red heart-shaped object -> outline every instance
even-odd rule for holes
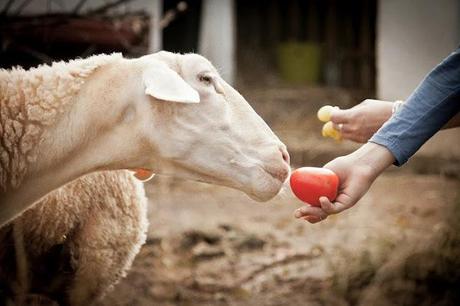
[[[323,196],[327,197],[331,201],[336,200],[339,184],[339,178],[334,172],[326,168],[306,167],[302,167],[293,171],[290,177],[290,185],[293,192],[299,199],[313,206],[320,206],[319,198]]]

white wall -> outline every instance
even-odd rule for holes
[[[390,100],[403,99],[407,98],[427,73],[460,44],[460,1],[456,0],[379,0],[377,32],[377,94],[380,99]],[[460,146],[458,142],[460,135],[460,128],[440,132],[423,146],[417,155],[421,154],[438,158],[460,158]]]
[[[409,95],[428,72],[460,44],[460,1],[456,0],[380,0],[378,5],[377,36],[377,93],[379,98],[388,100],[405,99]]]
[[[199,53],[208,58],[218,69],[224,79],[231,84],[234,82],[236,61],[235,56],[235,13],[235,5],[233,0],[204,0],[203,2],[199,40]]]

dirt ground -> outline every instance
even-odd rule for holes
[[[268,203],[256,203],[240,192],[226,188],[162,177],[157,177],[145,186],[150,202],[149,212],[150,226],[147,242],[137,257],[129,274],[100,304],[107,305],[360,305],[454,305],[460,300],[457,292],[460,269],[460,244],[458,223],[460,200],[460,185],[459,174],[460,147],[458,131],[436,139],[403,170],[391,170],[378,179],[369,192],[356,207],[316,225],[294,219],[292,212],[301,205],[287,190]],[[350,94],[340,91],[302,90],[253,91],[244,94],[254,100],[253,105],[269,123],[289,148],[295,165],[319,165],[334,157],[352,150],[357,146],[346,142],[338,144],[319,136],[320,125],[314,117],[318,105],[325,104],[351,105],[354,99]],[[285,106],[281,112],[277,111],[280,98]]]
[[[434,236],[444,228],[446,217],[453,205],[458,204],[460,181],[437,176],[389,174],[379,179],[365,198],[353,209],[315,225],[296,220],[292,216],[294,209],[301,204],[286,196],[275,199],[268,203],[255,203],[239,192],[220,187],[190,182],[160,179],[149,185],[150,209],[150,228],[147,243],[137,257],[130,273],[105,300],[104,305],[347,305],[352,301],[348,291],[352,288],[369,286],[372,278],[380,266],[391,260],[393,255],[409,246],[418,247],[430,244]]]

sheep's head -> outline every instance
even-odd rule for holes
[[[276,195],[289,174],[289,157],[285,146],[238,92],[223,80],[211,63],[200,55],[192,54],[183,55],[166,52],[159,52],[136,60],[142,68],[142,92],[145,105],[149,105],[141,113],[140,132],[144,156],[152,156],[147,165],[139,165],[156,173],[162,173],[232,187],[243,191],[256,200],[265,201]]]

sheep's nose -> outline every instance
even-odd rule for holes
[[[290,173],[290,157],[284,144],[277,142],[279,143],[272,144],[268,146],[264,154],[265,158],[262,159],[263,163],[263,169],[273,177],[283,182],[286,180]]]
[[[288,152],[285,146],[283,145],[282,144],[279,148],[280,151],[282,155],[283,160],[289,165],[290,165],[290,157]]]

